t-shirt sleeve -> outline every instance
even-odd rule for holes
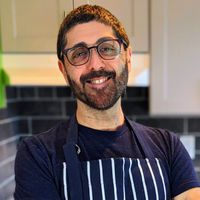
[[[46,199],[51,200],[58,200],[60,199],[58,194],[51,170],[50,170],[48,157],[46,152],[42,148],[40,144],[33,140],[27,140],[23,141],[19,147],[16,157],[15,164],[15,176],[16,186],[15,190],[14,195],[15,200],[23,200],[27,199],[32,200],[42,200]]]
[[[174,134],[172,134],[172,154],[171,173],[171,184],[172,196],[174,197],[179,194],[189,189],[196,187],[200,187],[199,179],[198,178],[196,173],[194,169],[193,163],[187,151],[183,145],[178,137]]]

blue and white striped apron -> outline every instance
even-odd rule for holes
[[[168,200],[167,194],[166,181],[164,177],[166,177],[164,173],[165,173],[159,159],[141,159],[119,158],[118,159],[110,158],[111,159],[98,160],[81,162],[81,167],[82,195],[84,200]],[[66,163],[63,163],[63,172],[64,192],[66,200],[71,200],[70,193],[71,189],[68,184],[67,170],[68,168]]]
[[[78,134],[75,118],[73,117],[69,132],[71,133],[68,138],[68,142],[62,147],[65,155],[65,161],[63,164],[63,191],[65,200],[166,200],[170,199],[170,187],[167,173],[164,166],[163,161],[158,158],[155,158],[147,142],[141,135],[136,132],[134,132],[142,148],[145,159],[123,158],[112,158],[80,162],[77,153],[76,145]]]

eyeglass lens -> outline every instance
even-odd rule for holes
[[[115,58],[118,54],[119,55],[121,49],[120,48],[120,43],[117,41],[119,40],[110,40],[99,43],[97,46],[88,47],[84,46],[80,46],[75,48],[70,49],[65,53],[68,55],[66,55],[70,63],[75,66],[82,65],[88,62],[90,55],[90,51],[92,48],[96,48],[97,51],[100,56],[101,57],[106,60],[110,60]]]

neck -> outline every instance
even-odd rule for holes
[[[76,116],[79,124],[95,129],[100,130],[115,130],[124,123],[124,115],[121,106],[121,97],[116,103],[114,106],[109,109],[101,111],[101,110],[94,109],[81,102],[78,99],[77,102],[77,109]]]

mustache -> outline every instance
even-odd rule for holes
[[[116,76],[116,72],[112,71],[98,70],[100,71],[92,71],[88,73],[83,75],[80,77],[80,81],[82,84],[91,79],[94,78],[103,77],[101,76],[112,78],[114,79]]]

